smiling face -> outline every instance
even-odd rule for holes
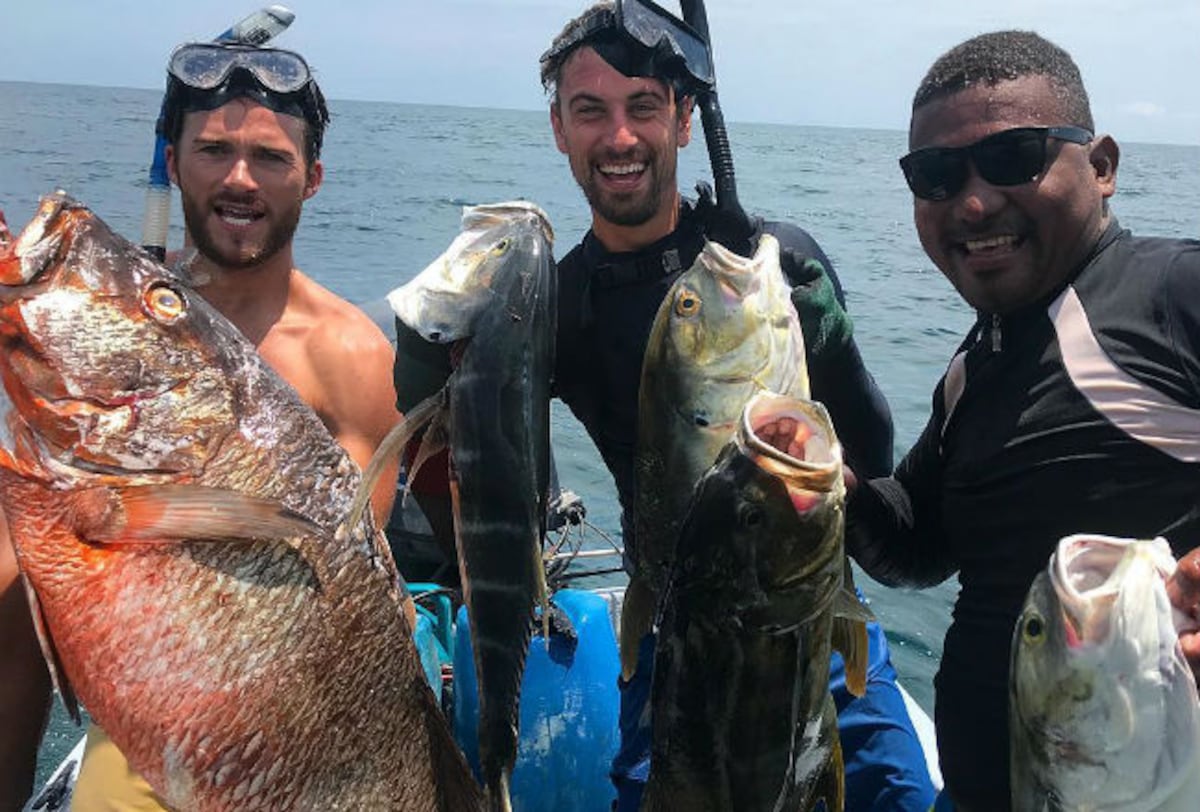
[[[593,210],[593,229],[609,250],[629,250],[652,242],[673,230],[678,208],[676,181],[677,149],[689,143],[691,131],[690,100],[678,106],[672,88],[661,80],[645,77],[627,77],[605,62],[592,48],[584,46],[569,57],[562,70],[555,101],[551,106],[551,119],[558,149],[569,157],[570,167]]]
[[[231,269],[254,267],[269,260],[289,245],[298,224],[303,201],[314,195],[323,177],[320,160],[307,167],[304,158],[304,121],[291,115],[280,114],[247,99],[237,99],[215,110],[187,114],[178,143],[168,148],[168,167],[181,192],[187,229],[200,254],[219,266]]]
[[[1049,138],[1045,170],[1029,182],[1015,186],[995,186],[982,179],[972,165],[964,189],[945,201],[914,200],[914,217],[920,240],[928,255],[970,305],[984,312],[1005,314],[1042,300],[1063,285],[1094,246],[1110,220],[1104,202],[1114,191],[1119,152],[1113,139],[1103,135],[1085,146]],[[910,148],[966,146],[994,133],[1020,126],[1052,126],[1068,124],[1064,103],[1047,77],[1030,75],[992,85],[978,84],[926,103],[914,111],[910,131]]]

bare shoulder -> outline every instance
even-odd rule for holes
[[[390,378],[393,353],[393,348],[384,333],[362,310],[298,271],[294,283],[307,315],[308,334],[306,341],[309,357],[322,374],[337,378],[344,374],[356,374],[365,369],[375,370],[384,367]]]

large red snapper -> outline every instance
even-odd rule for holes
[[[251,344],[189,287],[187,277],[150,260],[81,205],[60,194],[45,199],[36,218],[18,238],[0,246],[0,373],[11,402],[4,450],[0,450],[0,494],[55,677],[69,707],[76,696],[168,804],[179,809],[461,810],[478,808],[479,791],[424,680],[406,619],[396,567],[367,514],[352,528],[342,523],[361,479],[358,469],[312,411],[261,359]]]

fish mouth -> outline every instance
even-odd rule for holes
[[[763,391],[755,395],[746,405],[737,429],[736,441],[740,449],[761,468],[784,482],[797,510],[803,514],[821,504],[827,495],[842,487],[842,454],[840,445],[833,434],[828,414],[820,403]]]
[[[1173,572],[1173,560],[1167,552],[1165,556],[1156,549],[1136,540],[1093,534],[1076,534],[1062,539],[1052,556],[1050,564],[1050,580],[1061,605],[1066,643],[1072,648],[1098,644],[1108,639],[1111,629],[1112,608],[1119,598],[1131,568],[1140,564],[1150,567],[1166,580]]]

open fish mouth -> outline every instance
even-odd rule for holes
[[[1166,580],[1174,571],[1174,559],[1152,553],[1150,547],[1135,544],[1133,540],[1093,534],[1078,534],[1064,539],[1054,553],[1050,563],[1051,583],[1060,601],[1067,644],[1072,648],[1105,642],[1111,632],[1112,609],[1119,597],[1131,566],[1143,564],[1156,570]]]
[[[832,425],[827,412],[820,403],[763,391],[755,395],[746,406],[738,426],[736,440],[741,451],[765,471],[780,478],[785,484],[797,510],[804,513],[821,503],[823,496],[836,488],[841,480],[842,456],[841,448],[832,432]]]

